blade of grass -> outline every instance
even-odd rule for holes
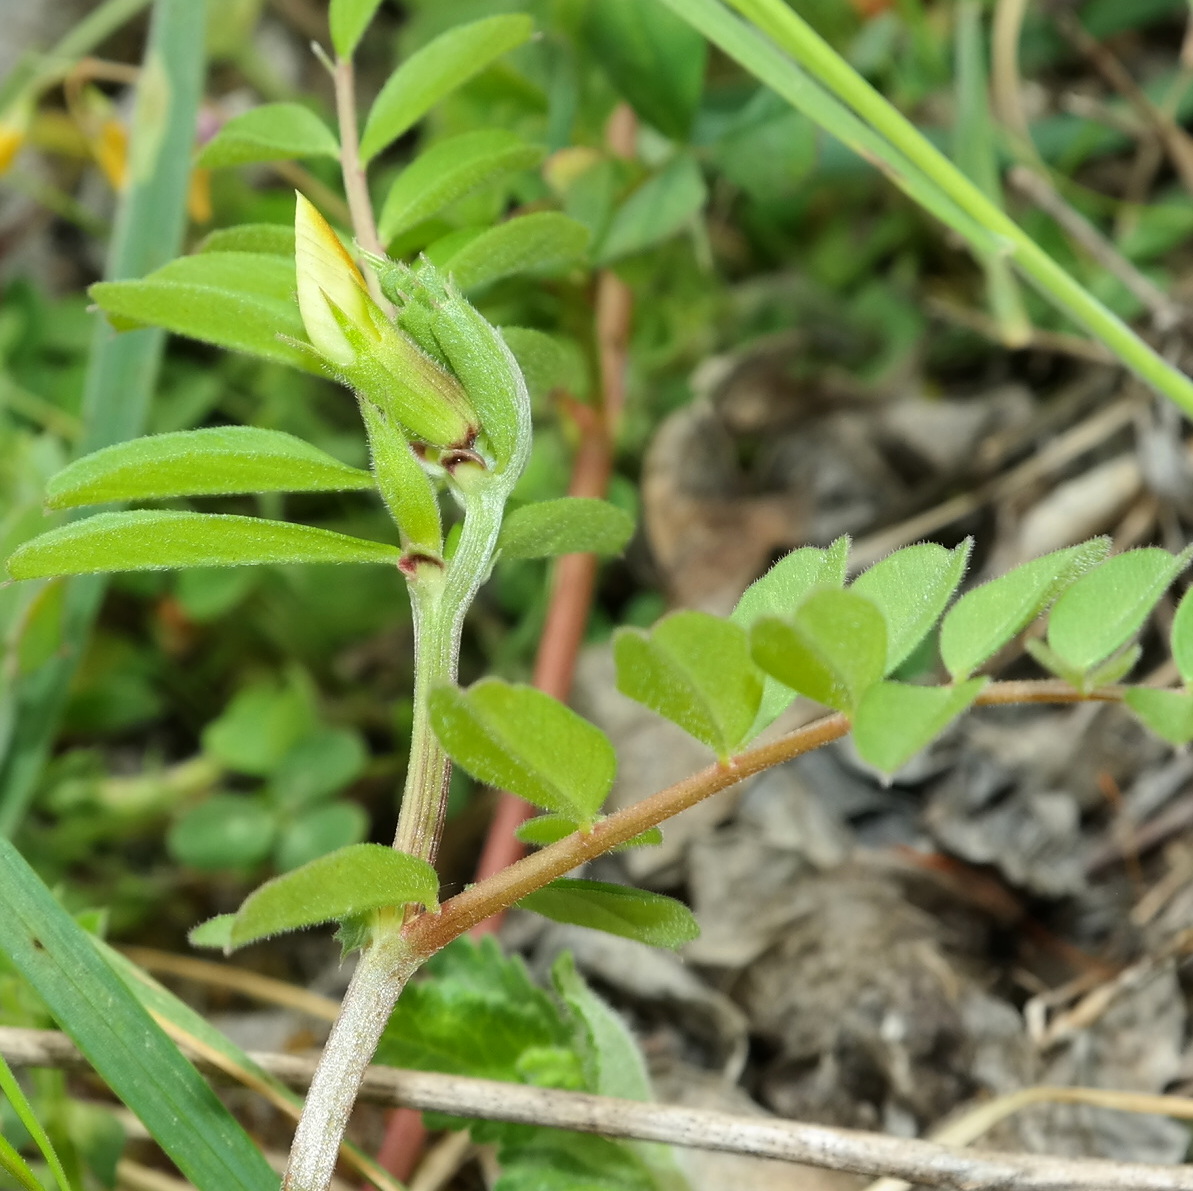
[[[1162,359],[1045,252],[822,39],[815,31],[781,0],[727,0],[772,42],[769,48],[780,50],[856,112],[884,142],[884,153],[910,162],[949,203],[966,212],[966,219],[983,227],[984,235],[1005,241],[1009,258],[1039,291],[1118,356],[1136,375],[1175,402],[1188,415],[1193,417],[1193,382]],[[694,25],[690,9],[704,7],[706,0],[661,0]],[[761,78],[762,59],[743,63]],[[707,3],[720,8],[716,0]]]
[[[72,1191],[68,1178],[55,1149],[6,1061],[0,1056],[0,1090],[8,1100],[16,1115],[39,1149],[53,1175],[59,1191]]]
[[[107,280],[138,277],[168,262],[181,248],[197,109],[203,84],[204,5],[201,0],[155,0],[133,119],[128,187],[121,200],[105,273]],[[11,835],[22,818],[46,762],[67,697],[68,689],[103,596],[106,581],[98,575],[71,582],[64,602],[61,645],[54,657],[23,679],[17,693],[16,716],[10,751],[0,759],[0,836]],[[100,319],[94,332],[83,402],[84,429],[78,446],[80,455],[135,436],[143,430],[162,355],[164,333],[153,328],[118,334]]]
[[[991,253],[1006,250],[1002,240],[979,224],[912,163],[850,111],[759,32],[728,12],[718,0],[660,0],[751,73],[858,155],[882,170],[909,196],[969,242]]]
[[[954,151],[956,162],[993,202],[1003,209],[1004,203],[998,168],[994,130],[990,116],[981,21],[982,7],[978,0],[961,0],[957,8],[955,38],[957,112]],[[1031,341],[1032,329],[1013,270],[1005,256],[997,253],[981,253],[979,258],[986,275],[987,302],[1003,343],[1012,348],[1022,347]]]
[[[120,1099],[141,1119],[162,1148],[200,1191],[274,1191],[277,1179],[259,1151],[213,1092],[93,947],[90,937],[62,908],[9,841],[0,839],[0,886],[5,892],[5,912],[0,915],[0,949],[37,993],[83,1053]]]

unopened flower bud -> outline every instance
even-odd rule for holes
[[[328,223],[310,203],[299,194],[296,209],[296,257],[298,300],[303,322],[313,346],[346,382],[398,422],[412,439],[445,448],[470,445],[479,430],[477,417],[458,379],[396,328],[369,294],[365,280]]]

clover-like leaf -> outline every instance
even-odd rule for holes
[[[478,780],[509,791],[546,810],[558,812],[583,825],[593,821],[612,784],[617,764],[612,746],[602,732],[555,699],[531,687],[486,678],[466,690],[444,685],[431,694],[430,706],[434,729],[449,756]]]
[[[1109,559],[1077,581],[1060,596],[1053,608],[1049,619],[1047,643],[1052,652],[1071,670],[1085,674],[1118,650],[1140,629],[1155,603],[1172,582],[1189,564],[1193,547],[1175,557],[1163,549],[1150,547],[1129,551]]]
[[[265,883],[245,900],[226,929],[219,918],[201,925],[190,937],[207,945],[222,941],[228,950],[274,935],[391,906],[417,904],[437,908],[438,877],[427,861],[379,844],[360,843],[338,849]]]
[[[690,910],[680,902],[663,895],[630,887],[588,880],[563,878],[556,880],[520,900],[517,905],[557,922],[588,927],[653,945],[675,949],[699,936],[699,927]]]
[[[940,651],[943,662],[955,680],[963,679],[985,662],[1036,618],[1070,585],[1105,558],[1110,546],[1109,538],[1102,537],[1034,559],[966,593],[945,616],[940,630]]]
[[[396,565],[400,555],[396,547],[305,525],[244,516],[146,510],[117,513],[103,513],[59,527],[23,544],[8,559],[8,571],[15,580],[63,575],[205,566],[255,565],[269,563],[378,563]]]
[[[732,622],[698,611],[679,611],[664,618],[648,633],[631,628],[618,631],[614,643],[618,690],[670,720],[714,750],[724,760],[749,736],[761,701],[764,677],[752,661],[747,633]]]
[[[764,670],[791,689],[838,710],[852,712],[866,689],[883,677],[888,655],[885,619],[876,604],[854,591],[829,588],[815,591],[804,600],[790,621],[766,616],[755,623],[750,636],[753,660]]]
[[[46,487],[46,504],[54,509],[117,501],[155,499],[178,496],[280,491],[333,491],[371,488],[374,480],[368,472],[347,465],[297,437],[279,431],[243,426],[227,426],[154,435],[115,444],[76,460],[49,480]]]
[[[941,615],[962,578],[972,545],[972,539],[967,539],[952,551],[933,543],[921,543],[897,551],[866,570],[851,584],[851,590],[867,597],[881,610],[887,626],[887,657],[884,673],[889,674],[898,668],[921,642]]]
[[[498,547],[504,559],[528,559],[552,557],[567,553],[588,552],[613,556],[623,550],[633,533],[634,523],[629,514],[606,501],[592,498],[564,497],[521,506],[506,515],[498,541]]]
[[[983,677],[966,681],[955,686],[925,686],[886,681],[871,685],[862,696],[853,719],[853,737],[859,756],[886,774],[894,773],[942,732],[947,725],[975,701],[988,680]]]

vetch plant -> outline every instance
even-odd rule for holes
[[[97,284],[93,298],[119,327],[153,325],[337,378],[355,395],[371,455],[368,470],[350,467],[295,436],[253,427],[206,428],[115,443],[75,461],[48,481],[45,501],[55,509],[266,492],[375,491],[394,522],[390,540],[371,540],[294,522],[176,508],[105,511],[70,521],[18,547],[6,563],[13,580],[197,566],[340,562],[395,567],[405,578],[414,619],[415,668],[411,751],[394,844],[349,843],[264,883],[234,912],[196,927],[193,943],[228,950],[290,930],[332,922],[358,964],[302,1110],[284,1183],[295,1191],[321,1191],[329,1185],[362,1076],[375,1053],[413,1063],[418,1034],[444,1026],[432,993],[402,990],[431,959],[476,983],[502,984],[531,1001],[523,972],[486,949],[445,948],[490,915],[516,905],[549,918],[674,948],[698,930],[685,905],[654,893],[568,876],[588,860],[623,846],[650,846],[669,817],[749,776],[851,733],[860,756],[883,773],[894,773],[972,706],[1020,702],[1122,700],[1152,730],[1177,745],[1193,739],[1193,600],[1184,597],[1172,625],[1171,648],[1183,685],[1175,691],[1116,686],[1141,657],[1134,641],[1156,603],[1193,558],[1147,547],[1111,558],[1104,538],[1058,551],[958,596],[971,549],[923,543],[898,551],[847,583],[849,541],[794,550],[748,589],[730,617],[676,611],[649,630],[621,629],[613,641],[619,689],[709,748],[708,768],[622,812],[601,814],[618,764],[611,742],[592,725],[541,691],[489,677],[460,689],[456,665],[465,615],[498,558],[620,551],[633,529],[624,513],[598,500],[563,499],[506,510],[531,448],[530,398],[509,337],[484,317],[465,292],[484,282],[581,254],[585,230],[557,212],[534,212],[439,246],[412,264],[388,259],[383,248],[402,232],[490,179],[538,160],[538,151],[507,134],[472,133],[430,149],[400,174],[374,221],[364,167],[444,95],[532,33],[528,17],[502,14],[447,31],[394,71],[357,134],[351,58],[378,0],[332,0],[339,136],[303,107],[273,103],[230,121],[203,151],[210,167],[320,155],[340,159],[355,239],[342,238],[308,199],[297,196],[293,235],[262,225],[228,230],[143,279]],[[133,1105],[180,1168],[201,1189],[265,1187],[272,1179],[257,1150],[146,1013],[147,996],[81,932],[7,843],[0,845],[0,864],[12,911],[0,917],[0,946],[117,1093]],[[1003,251],[1171,396],[1184,400],[1189,385],[1045,264],[930,156],[766,0],[734,1],[871,120],[865,127],[714,0],[683,6],[664,0],[860,147],[872,149],[904,187],[993,258]],[[542,809],[519,833],[539,851],[441,903],[435,867],[452,763]],[[623,1053],[627,1047],[565,962],[554,974],[558,1003],[534,1008],[523,1046],[494,1070],[548,1085],[646,1094],[640,1070],[626,1057],[618,1085],[583,1065],[585,1031]],[[1047,635],[1027,645],[1050,679],[999,683],[978,671],[1046,611]],[[758,735],[801,695],[828,713],[782,738],[758,745]],[[947,681],[907,682],[900,668],[935,634]],[[644,1186],[676,1186],[676,1173],[656,1155],[638,1154]]]

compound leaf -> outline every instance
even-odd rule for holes
[[[953,680],[963,679],[985,662],[1036,618],[1070,585],[1106,557],[1111,540],[1102,537],[1037,558],[966,593],[945,616],[940,633],[940,654]]]
[[[522,506],[509,513],[503,522],[497,546],[504,559],[528,559],[552,557],[568,553],[587,552],[614,556],[623,550],[633,533],[633,519],[623,510],[603,500],[578,497],[563,497]]]
[[[748,635],[736,624],[699,611],[680,611],[663,618],[649,633],[627,628],[616,633],[614,644],[618,690],[670,720],[714,750],[724,760],[749,736],[761,702],[764,677],[751,660]]]
[[[651,945],[675,949],[699,936],[699,927],[690,910],[673,898],[631,887],[581,879],[562,878],[554,881],[519,901],[518,906],[558,922],[600,930]]]
[[[546,810],[558,812],[582,824],[592,822],[612,784],[617,764],[612,746],[603,733],[560,702],[531,687],[487,678],[465,690],[444,685],[432,693],[430,707],[435,731],[448,754],[478,780],[509,791]]]
[[[228,120],[201,150],[196,163],[200,168],[224,168],[253,162],[318,157],[339,158],[339,145],[335,135],[319,117],[299,103],[278,102],[260,106]]]
[[[404,60],[385,83],[372,106],[362,135],[360,149],[362,159],[365,163],[409,129],[438,101],[470,79],[505,53],[528,40],[534,31],[530,17],[520,14],[508,14],[489,17],[447,30]]]
[[[543,149],[528,144],[512,132],[495,129],[464,133],[439,142],[417,157],[398,177],[389,190],[379,215],[378,230],[382,241],[387,244],[399,235],[480,187],[510,173],[533,167],[542,159]]]
[[[885,681],[870,686],[862,696],[853,719],[853,738],[861,758],[886,774],[894,773],[943,731],[946,726],[972,704],[988,681],[985,677],[967,680],[957,686],[935,687]]]
[[[902,664],[924,638],[943,612],[962,578],[972,545],[972,539],[967,539],[952,551],[933,543],[922,543],[898,550],[859,575],[850,589],[867,597],[881,610],[887,626],[887,656],[884,674],[890,674]]]
[[[139,438],[110,446],[75,461],[47,481],[46,504],[55,509],[116,501],[154,499],[178,496],[277,491],[330,491],[372,488],[373,479],[370,473],[347,465],[297,437],[279,431],[243,426],[228,426],[176,432]]]
[[[207,566],[250,565],[269,563],[383,563],[396,565],[400,552],[393,546],[304,525],[243,516],[145,510],[115,513],[102,513],[54,529],[20,546],[8,559],[9,574],[16,580],[62,575]]]
[[[752,657],[759,666],[789,688],[837,710],[852,712],[867,687],[883,678],[888,655],[885,619],[876,604],[854,591],[828,588],[814,591],[802,603],[791,620],[765,616],[754,624],[751,634]]]

